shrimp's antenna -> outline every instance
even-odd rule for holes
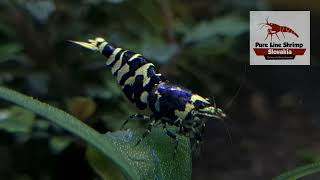
[[[228,138],[231,144],[233,144],[231,133],[231,130],[226,122],[227,121],[223,118],[216,118],[219,120],[223,123],[224,128],[228,136]],[[227,118],[231,119],[230,118],[230,117],[227,116]]]
[[[242,76],[240,85],[236,92],[230,99],[231,100],[225,101],[225,102],[223,106],[224,109],[229,109],[227,108],[231,107],[232,104],[237,96],[239,95],[240,91],[246,82],[247,76],[246,78],[247,74],[247,66],[245,63],[245,68],[244,72]]]

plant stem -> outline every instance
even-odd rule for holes
[[[4,87],[0,87],[0,98],[19,105],[29,110],[50,120],[65,129],[78,136],[93,146],[98,150],[102,152],[105,156],[117,165],[128,179],[139,179],[137,172],[129,165],[115,149],[110,141],[104,136],[88,126],[69,114],[59,109],[37,100],[31,97],[22,94]]]

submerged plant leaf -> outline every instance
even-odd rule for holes
[[[248,26],[246,22],[238,17],[232,16],[226,16],[206,22],[202,22],[194,28],[187,32],[185,36],[184,43],[197,43],[203,41],[212,40],[212,38],[218,38],[218,35],[229,36],[233,37],[238,35],[248,30]]]
[[[8,109],[2,110],[0,112],[0,128],[12,133],[27,133],[31,132],[32,126],[34,124],[35,120],[35,114],[30,111],[28,111],[19,107],[18,107],[15,106]]]
[[[297,151],[297,155],[299,158],[303,160],[303,162],[310,163],[320,162],[320,155],[318,151],[310,148],[305,148],[301,149]]]
[[[101,159],[105,159],[111,162],[120,169],[124,176],[128,179],[191,179],[191,153],[188,138],[182,136],[178,136],[179,144],[177,153],[175,158],[173,158],[175,142],[164,133],[162,129],[156,128],[153,129],[151,134],[144,139],[139,145],[135,146],[138,140],[144,132],[144,129],[136,130],[119,131],[113,133],[101,134],[86,125],[79,120],[61,110],[14,91],[0,86],[0,98],[15,103],[36,113],[48,119],[74,134],[80,137],[98,150],[104,155]]]
[[[123,180],[125,179],[121,172],[119,170],[112,162],[105,158],[104,158],[103,154],[98,151],[93,147],[92,146],[88,146],[86,152],[86,157],[90,165],[101,179],[106,180]]]
[[[144,37],[144,40],[142,44],[141,51],[144,56],[158,62],[158,63],[163,64],[164,64],[169,61],[172,57],[179,49],[177,45],[173,44],[169,44],[164,42],[161,38],[157,37],[153,37],[149,35]]]
[[[121,155],[117,151],[112,142],[108,139],[104,138],[104,136],[88,126],[69,114],[59,109],[42,102],[36,100],[31,97],[26,96],[22,94],[7,88],[0,86],[0,98],[17,104],[23,107],[32,111],[37,114],[42,116],[55,123],[65,129],[81,138],[88,143],[95,147],[105,155],[105,158],[108,158],[118,166],[122,171],[128,179],[139,179],[139,175],[137,173]]]
[[[37,20],[42,23],[45,23],[48,19],[50,15],[54,12],[56,8],[54,2],[51,0],[44,0],[40,1],[30,1],[26,2],[25,7],[33,17]]]
[[[134,130],[120,131],[112,133],[108,133],[104,135],[108,140],[109,138],[118,150],[118,151],[140,175],[142,179],[191,179],[192,166],[191,153],[189,142],[188,138],[182,136],[178,136],[179,142],[177,153],[174,159],[174,151],[175,141],[166,135],[162,128],[153,128],[152,131],[140,144],[136,145],[137,142],[144,132],[144,129]]]
[[[144,132],[144,129],[121,131],[111,133],[107,133],[103,136],[112,142],[118,151],[139,174],[141,179],[191,179],[191,172],[192,168],[191,161],[191,152],[188,139],[186,137],[178,136],[179,142],[177,153],[174,159],[174,151],[175,141],[166,135],[162,128],[154,128],[152,131],[140,144],[136,145],[137,142]],[[90,164],[101,178],[110,180],[123,178],[119,172],[114,169],[114,165],[110,161],[106,159],[99,153],[90,147],[87,152],[87,157]]]
[[[63,137],[55,136],[51,138],[50,139],[49,145],[51,149],[54,152],[52,153],[58,154],[70,145],[72,141],[70,138],[66,137]]]
[[[275,180],[295,180],[312,174],[319,173],[320,171],[320,162],[315,162],[317,163],[314,163],[299,167],[295,169],[289,171],[280,175],[273,179]]]
[[[96,105],[94,101],[90,98],[81,96],[76,96],[78,97],[74,97],[68,100],[67,101],[67,106],[70,113],[76,117],[81,120],[85,120],[91,116],[96,110]]]
[[[15,55],[16,55],[22,51],[22,47],[18,44],[14,43],[9,43],[7,44],[0,45],[0,62],[5,61],[6,61],[8,57],[9,58]]]
[[[121,131],[105,134],[104,137],[112,142],[118,151],[139,174],[141,179],[191,179],[191,172],[192,168],[191,161],[191,153],[188,140],[186,137],[178,136],[179,142],[177,153],[174,159],[174,151],[175,141],[166,135],[162,128],[154,128],[152,131],[140,144],[136,145],[137,141],[141,137],[145,130],[144,129]],[[114,165],[93,149],[89,148],[87,152],[87,157],[90,164],[101,177],[103,179],[119,179],[124,178],[114,169]]]

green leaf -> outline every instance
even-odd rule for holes
[[[120,168],[124,174],[128,179],[139,179],[139,175],[121,155],[114,146],[112,142],[99,133],[69,114],[61,110],[47,104],[34,99],[17,92],[4,87],[0,87],[0,98],[15,103],[40,115],[48,119],[67,130],[74,134],[78,136],[96,148],[104,154],[106,158],[108,158]]]
[[[68,145],[72,142],[70,138],[66,137],[63,137],[55,136],[51,138],[50,137],[50,141],[49,143],[50,147],[53,152],[53,153],[57,154],[64,150],[64,149],[69,146]]]
[[[124,2],[126,0],[89,0],[85,1],[85,3],[94,4],[99,4],[105,2],[113,4],[120,4]]]
[[[153,60],[153,61],[157,61],[159,63],[164,64],[170,60],[170,58],[172,58],[179,49],[177,45],[173,44],[168,44],[163,41],[159,36],[151,36],[149,35],[145,37],[144,38],[140,52],[146,57]]]
[[[43,0],[41,1],[28,1],[25,3],[25,7],[34,18],[39,21],[43,23],[47,22],[48,19],[53,12],[54,14],[54,12],[56,8],[54,2],[51,0]]]
[[[90,165],[99,176],[104,180],[123,180],[124,178],[121,172],[117,169],[113,163],[104,158],[103,154],[102,154],[94,148],[90,146],[87,147],[86,156],[88,161]]]
[[[311,163],[320,162],[320,155],[318,151],[313,149],[308,148],[305,148],[301,149],[297,151],[297,155],[299,158],[303,160],[303,162],[307,163]]]
[[[203,41],[207,41],[208,39],[217,38],[218,35],[230,36],[233,37],[238,35],[248,30],[248,23],[241,19],[241,18],[234,16],[226,16],[206,22],[202,22],[194,28],[185,34],[184,44],[185,43],[197,43]]]
[[[116,4],[124,2],[124,0],[104,0],[110,3],[112,3]]]
[[[320,162],[315,162],[317,163],[314,163],[299,167],[295,169],[294,169],[282,174],[274,179],[275,180],[295,180],[303,177],[309,175],[319,172],[320,172]]]
[[[188,140],[186,137],[178,136],[179,142],[176,156],[174,160],[174,151],[175,141],[167,136],[166,135],[162,128],[153,128],[151,133],[138,145],[135,145],[144,132],[144,129],[134,130],[120,131],[112,133],[108,133],[104,135],[106,139],[110,139],[113,144],[117,147],[118,151],[140,175],[142,179],[191,179],[191,171],[192,167],[191,162],[191,154]],[[90,152],[93,150],[89,148],[89,162],[98,174],[104,179],[119,179],[119,175],[117,173],[113,174],[112,165],[106,160],[96,157],[100,155]]]
[[[13,43],[8,43],[10,44],[5,44],[0,46],[0,62],[3,61],[8,60],[6,59],[21,52],[22,48],[20,45]]]
[[[174,152],[175,141],[170,138],[164,133],[162,129],[154,128],[149,136],[146,137],[139,145],[135,146],[135,145],[144,132],[144,129],[134,130],[120,131],[103,135],[94,130],[72,116],[62,111],[47,104],[43,103],[14,91],[0,86],[0,97],[8,101],[13,102],[34,112],[50,120],[76,135],[80,137],[87,142],[101,153],[107,158],[106,160],[111,162],[120,169],[124,176],[128,179],[191,179],[191,171],[192,167],[191,162],[191,152],[188,138],[182,136],[178,136],[179,144],[175,159],[173,158]]]
[[[103,87],[91,86],[88,85],[85,90],[88,95],[92,97],[98,97],[96,98],[106,99],[108,100],[112,98],[113,97],[111,92],[104,88]]]
[[[186,180],[191,179],[192,166],[191,153],[189,142],[188,138],[182,136],[178,136],[179,142],[177,152],[175,159],[174,158],[174,153],[175,141],[166,135],[162,128],[153,128],[151,133],[138,145],[135,145],[144,132],[144,129],[137,130],[117,131],[119,132],[109,133],[105,134],[104,138],[110,139],[113,144],[118,148],[118,151],[141,176],[141,179],[182,179]],[[169,129],[173,131],[173,128]]]
[[[13,28],[6,24],[0,23],[0,34],[4,34],[5,35],[9,38],[10,37],[14,37],[16,36],[15,31]],[[1,2],[0,5],[1,7]]]
[[[15,106],[8,109],[2,110],[0,112],[0,128],[12,133],[30,133],[32,128],[32,126],[35,120],[35,114],[30,111],[28,111],[19,107],[18,107]]]

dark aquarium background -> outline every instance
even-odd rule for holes
[[[214,96],[219,107],[225,110],[230,117],[225,124],[218,122],[208,122],[200,155],[193,158],[192,179],[201,180],[209,179],[240,180],[270,179],[292,168],[320,160],[320,73],[319,62],[320,2],[311,0],[261,0],[257,1],[245,0],[203,0],[199,1],[187,0],[68,0],[0,0],[0,85],[8,87],[65,110],[100,132],[117,131],[125,120],[137,111],[124,97],[110,71],[105,65],[105,59],[101,56],[68,43],[67,40],[84,40],[98,36],[103,37],[114,45],[141,53],[151,60],[170,81],[207,97]],[[66,131],[41,117],[19,107],[1,100],[0,105],[0,179],[16,180],[87,179],[100,179],[86,157],[86,144]],[[249,10],[311,10],[311,66],[249,66]],[[127,128],[141,128],[145,126],[142,122],[130,122]],[[231,141],[226,130],[227,126],[231,131]],[[320,176],[314,175],[310,179],[316,179]],[[12,121],[3,121],[8,118]]]

